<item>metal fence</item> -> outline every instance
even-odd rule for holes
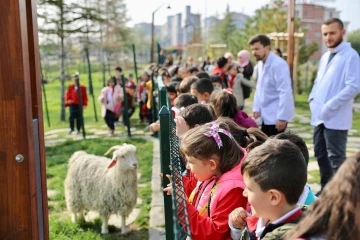
[[[161,166],[163,174],[162,185],[164,189],[167,185],[167,179],[166,174],[171,174],[172,178],[172,195],[170,196],[164,192],[165,223],[166,239],[170,240],[174,239],[178,240],[185,239],[191,239],[190,226],[188,217],[188,213],[186,205],[186,198],[182,176],[182,164],[179,149],[179,140],[176,135],[175,124],[171,110],[171,105],[167,95],[167,91],[162,81],[162,77],[157,77],[157,85],[158,93],[157,98],[158,102],[160,125],[160,152]]]
[[[114,69],[117,63],[113,62],[102,69],[100,62],[96,62],[90,63],[88,54],[86,58],[82,59],[85,61],[66,60],[75,62],[68,67],[65,70],[64,94],[71,82],[71,77],[75,72],[79,72],[79,81],[77,85],[81,84],[86,87],[88,98],[88,106],[82,111],[80,111],[82,124],[81,128],[85,139],[85,131],[90,127],[106,125],[104,121],[100,116],[101,105],[97,99],[102,88],[107,85],[106,83],[108,78],[115,75]],[[64,103],[62,103],[62,96],[59,66],[58,62],[47,61],[46,57],[42,59],[41,75],[44,116],[44,123],[45,131],[52,130],[66,129],[69,128],[69,112],[68,108],[64,108]],[[135,83],[138,79],[138,69],[135,48],[133,44],[133,62],[122,65],[123,69],[122,84],[124,87],[124,77],[128,77],[128,74],[133,74]],[[127,136],[131,136],[130,125],[130,121],[128,121],[127,110],[128,109],[126,95],[124,90],[124,104],[123,108],[124,120],[126,127]],[[137,118],[137,116],[133,116],[132,118]],[[79,98],[81,98],[81,91],[80,94]]]

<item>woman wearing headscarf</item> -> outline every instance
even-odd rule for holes
[[[246,50],[241,50],[238,54],[238,61],[240,68],[240,72],[241,70],[243,74],[246,79],[250,80],[251,77],[253,73],[253,67],[251,62],[250,61],[250,53]]]

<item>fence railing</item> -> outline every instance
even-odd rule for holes
[[[176,128],[171,109],[171,105],[168,97],[166,88],[162,81],[161,75],[157,79],[158,98],[157,96],[158,103],[160,124],[160,151],[161,167],[163,174],[162,185],[164,189],[168,182],[166,174],[171,174],[172,178],[172,194],[170,197],[165,191],[163,194],[164,200],[166,240],[177,239],[175,240],[191,239],[190,226],[188,217],[188,213],[186,205],[186,198],[182,176],[182,166],[179,148],[179,140],[176,134]]]
[[[105,124],[103,119],[98,118],[98,114],[101,108],[101,104],[97,100],[98,97],[102,88],[106,86],[106,82],[109,77],[115,75],[114,68],[120,63],[115,61],[111,62],[97,61],[94,62],[90,61],[89,52],[85,50],[86,58],[86,62],[81,61],[82,59],[75,59],[67,58],[66,60],[68,64],[65,68],[64,92],[65,92],[71,82],[69,81],[75,72],[79,72],[79,78],[82,85],[86,86],[88,95],[88,106],[82,113],[83,124],[90,125],[95,125],[99,122]],[[42,56],[41,74],[43,101],[43,107],[45,111],[44,118],[44,123],[45,131],[51,130],[68,128],[69,126],[68,116],[69,112],[62,102],[62,97],[63,93],[61,91],[62,85],[60,79],[60,64],[56,61],[51,61],[44,56]],[[121,65],[126,75],[133,73],[135,74],[135,79],[136,83],[138,79],[138,71],[135,45],[132,46],[133,54],[133,62],[126,64],[121,61]],[[124,116],[124,124],[127,132],[127,136],[131,136],[129,121],[127,116]],[[124,104],[124,115],[126,115],[128,107]],[[122,80],[122,84],[125,85],[123,75]],[[128,103],[125,99],[124,103]],[[127,96],[124,93],[124,98]],[[87,126],[84,126],[86,131]]]

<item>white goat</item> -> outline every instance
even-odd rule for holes
[[[76,214],[83,216],[83,210],[93,210],[98,212],[102,220],[101,234],[108,234],[108,221],[111,214],[117,214],[121,215],[122,223],[121,230],[123,235],[127,232],[125,220],[127,216],[131,213],[136,204],[137,198],[137,169],[136,146],[128,144],[122,144],[124,145],[111,147],[104,155],[108,155],[112,151],[114,151],[112,160],[104,157],[88,154],[84,151],[78,151],[73,154],[69,160],[67,176],[65,180],[65,197],[68,210],[72,212],[72,221],[76,222]]]

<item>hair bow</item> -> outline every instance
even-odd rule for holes
[[[205,136],[214,138],[215,141],[219,148],[220,149],[223,145],[222,141],[220,137],[219,132],[220,132],[226,135],[230,138],[233,139],[231,133],[226,130],[220,128],[218,124],[214,122],[206,124],[210,126],[211,126],[209,131],[205,132],[204,134]]]

